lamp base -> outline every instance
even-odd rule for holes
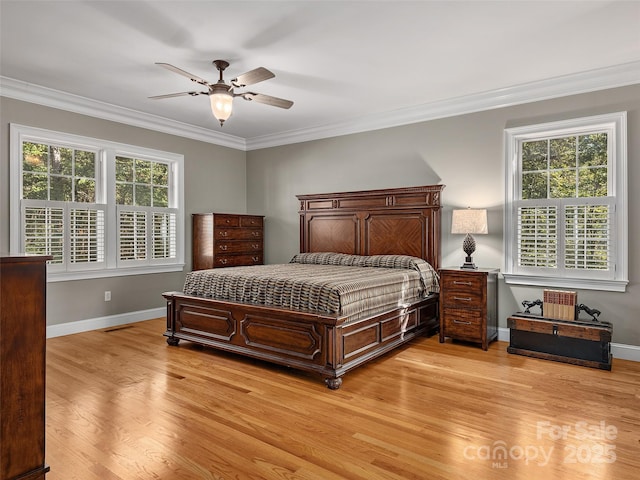
[[[463,242],[463,250],[466,254],[465,263],[459,268],[464,269],[478,269],[473,262],[472,258],[472,254],[474,253],[476,248],[476,244],[475,240],[471,234],[467,234]]]
[[[466,256],[464,264],[459,268],[462,269],[472,269],[474,270],[478,268],[473,262],[471,256]]]

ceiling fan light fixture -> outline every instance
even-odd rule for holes
[[[214,84],[186,71],[167,63],[156,63],[164,68],[188,78],[193,82],[207,87],[208,91],[193,91],[153,96],[148,98],[155,99],[163,99],[187,95],[192,96],[205,95],[209,96],[212,113],[222,126],[227,119],[232,115],[234,97],[238,96],[246,100],[254,100],[259,103],[287,109],[293,105],[292,101],[251,92],[234,93],[234,87],[241,88],[275,77],[275,75],[264,67],[260,67],[238,76],[231,81],[232,85],[225,84],[223,77],[223,72],[230,64],[224,60],[214,60],[213,63],[219,72],[219,80]]]
[[[209,95],[211,104],[211,108],[214,116],[219,121],[221,126],[231,116],[232,112],[233,100],[233,96],[227,91],[223,92],[213,93]]]

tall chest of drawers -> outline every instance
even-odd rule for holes
[[[228,214],[216,213],[202,213],[192,215],[193,236],[192,269],[197,270],[232,266],[261,265],[264,261],[263,243],[264,231],[264,217],[255,215]]]
[[[444,337],[478,343],[487,351],[489,342],[497,339],[497,281],[498,269],[485,269],[465,270],[457,268],[446,268],[440,270],[440,331],[439,336],[440,342],[444,342]]]
[[[46,261],[52,258],[48,256],[21,256],[0,254],[0,480],[44,480],[49,467],[45,462],[45,435],[46,420],[45,409],[46,387]]]

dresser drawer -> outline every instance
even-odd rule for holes
[[[259,265],[263,265],[263,257],[262,253],[255,253],[257,254],[237,255],[217,255],[215,259],[215,263],[214,267],[227,267],[236,266]]]
[[[240,227],[240,219],[237,215],[215,214],[214,217],[214,223],[215,227]]]
[[[468,340],[481,341],[482,337],[483,321],[481,312],[473,310],[450,308],[444,307],[444,313],[445,317],[444,324],[445,335]]]
[[[223,241],[216,242],[215,250],[218,254],[231,253],[235,254],[240,253],[249,253],[253,254],[258,253],[262,253],[263,247],[262,238],[257,240]]]
[[[253,227],[258,228],[263,228],[263,217],[259,216],[241,216],[240,219],[240,226],[243,227],[249,228]]]
[[[223,228],[216,230],[215,235],[216,239],[231,240],[241,240],[262,239],[263,235],[263,231],[260,229],[244,229]]]

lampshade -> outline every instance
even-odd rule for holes
[[[209,95],[213,114],[220,122],[221,126],[230,117],[232,113],[233,97],[228,91],[220,91]]]
[[[469,209],[453,210],[452,215],[452,219],[451,234],[488,234],[487,213],[486,209]]]

